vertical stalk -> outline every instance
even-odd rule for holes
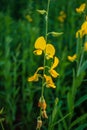
[[[45,37],[47,43],[47,39],[48,27],[48,18],[49,10],[50,0],[48,0],[47,9],[46,18],[45,16],[46,24],[46,28]],[[44,77],[42,80],[42,87],[41,96],[43,99],[44,87]],[[45,66],[46,61],[46,57],[45,52],[44,50],[44,61],[43,66]],[[45,67],[43,71],[43,77],[45,73]]]
[[[45,99],[44,98],[44,86],[45,78],[44,80],[45,68],[46,60],[45,49],[44,51],[44,55],[43,68],[44,66],[43,75],[42,83],[41,96],[41,100]],[[47,9],[46,18],[45,16],[46,24],[46,29],[45,36],[46,42],[47,44],[47,40],[48,26],[48,18],[49,10],[50,0],[48,0]],[[39,118],[41,119],[41,111],[42,111],[40,107],[40,114]],[[38,129],[40,130],[40,128]]]
[[[46,32],[45,37],[47,42],[47,38],[48,28],[48,20],[49,10],[50,0],[48,0],[47,10],[47,14],[45,18],[46,22]]]

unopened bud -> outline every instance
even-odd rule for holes
[[[38,103],[38,107],[39,107],[43,110],[45,110],[47,106],[47,105],[44,98],[40,98]]]

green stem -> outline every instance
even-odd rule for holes
[[[44,80],[45,69],[46,59],[45,50],[44,53],[44,60],[43,64],[44,68],[43,73],[42,85],[41,96],[42,100],[44,97],[44,86],[45,78]],[[48,18],[49,10],[50,0],[48,0],[47,8],[46,21],[46,32],[45,37],[47,43],[47,38],[48,26]],[[42,111],[40,107],[40,119],[41,117],[41,111]]]
[[[5,130],[3,125],[1,121],[0,123],[1,123],[2,130]]]
[[[49,10],[50,0],[48,0],[47,8],[46,21],[46,32],[45,37],[47,43],[47,38],[48,26],[48,18]],[[43,97],[44,91],[44,79],[45,69],[44,67],[43,74],[42,87],[41,97]],[[45,50],[44,52],[44,61],[43,65],[45,68],[46,61]]]
[[[79,75],[80,67],[81,67],[84,55],[84,49],[83,52],[82,52],[80,61],[77,73],[77,78]]]
[[[50,0],[48,0],[47,10],[46,21],[46,32],[45,37],[47,42],[47,38],[48,28],[48,20],[49,10]]]

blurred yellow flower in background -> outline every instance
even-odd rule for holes
[[[75,53],[73,56],[68,56],[68,60],[72,62],[76,60],[77,57]]]
[[[29,21],[27,22],[32,22],[33,20],[30,15],[26,15],[25,18]]]
[[[66,15],[64,11],[60,11],[58,18],[58,20],[62,23],[63,23],[66,17]]]
[[[79,13],[81,13],[85,10],[86,4],[84,3],[79,6],[81,7],[76,8],[76,12]]]
[[[87,51],[87,42],[85,42],[84,47],[84,51]]]

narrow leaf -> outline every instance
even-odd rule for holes
[[[78,76],[79,75],[87,69],[87,59],[82,65],[79,70],[78,72]]]
[[[87,128],[87,123],[82,125],[81,125],[74,130],[85,130],[83,129]]]
[[[87,118],[87,113],[83,115],[78,118],[74,121],[72,123],[69,128],[69,130],[74,126],[79,123],[83,120]]]
[[[83,96],[76,102],[75,107],[77,107],[78,106],[86,100],[87,100],[87,94]]]

